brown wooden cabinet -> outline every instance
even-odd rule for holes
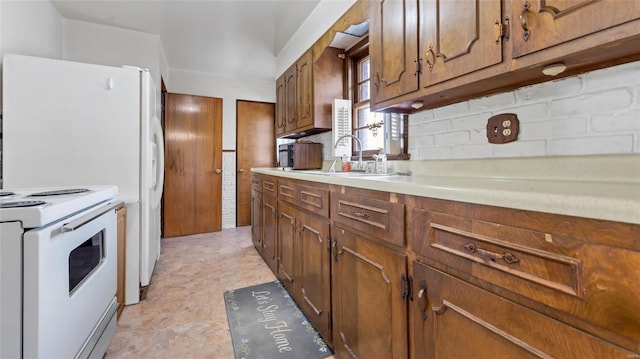
[[[278,221],[277,225],[278,237],[278,253],[277,276],[289,292],[293,293],[297,291],[296,284],[297,286],[295,263],[297,259],[296,252],[296,245],[298,212],[293,206],[281,201],[278,205]]]
[[[298,302],[308,318],[327,343],[332,347],[331,314],[331,272],[330,247],[330,226],[328,218],[305,212],[299,210],[299,239],[295,242],[299,248],[296,253],[299,259],[297,273],[299,281],[299,290],[300,298]]]
[[[459,1],[437,0],[420,0],[418,4],[419,19],[418,23],[419,35],[419,56],[418,60],[422,66],[422,70],[419,76],[419,83],[421,87],[427,87],[502,62],[502,52],[503,42],[501,38],[502,15],[501,1],[483,1],[467,0]]]
[[[372,110],[392,110],[402,112],[414,112],[501,92],[623,63],[640,60],[640,3],[633,1],[604,0],[600,1],[584,0],[571,1],[559,0],[544,1],[524,0],[448,1],[440,0],[395,1],[371,0],[370,44],[372,85]],[[567,69],[553,77],[542,72],[546,67],[559,62]]]
[[[343,98],[343,71],[344,61],[337,56],[343,50],[332,48],[328,48],[315,52],[312,47],[300,57],[276,82],[277,103],[276,108],[284,111],[285,127],[283,133],[276,132],[276,136],[280,138],[296,138],[331,130],[332,126],[331,104],[335,98]],[[285,96],[278,96],[281,92]]]
[[[278,276],[303,312],[327,343],[331,346],[331,306],[330,293],[331,273],[330,269],[331,263],[329,256],[330,235],[329,230],[329,191],[327,186],[321,185],[314,186],[297,181],[278,179]]]
[[[119,318],[125,306],[125,285],[126,263],[126,207],[123,205],[116,209],[117,220],[117,283],[116,298],[118,302],[117,317]]]
[[[407,301],[401,285],[406,275],[406,256],[400,251],[393,250],[371,241],[366,234],[355,232],[339,224],[334,224],[331,230],[333,239],[332,297],[333,319],[333,341],[336,355],[341,358],[408,358],[407,311]]]
[[[286,116],[287,112],[286,101],[287,97],[286,88],[286,76],[282,76],[276,80],[276,96],[275,119],[275,136],[278,137],[285,133],[286,128],[287,118]]]
[[[262,234],[263,230],[262,209],[263,205],[262,200],[262,176],[252,172],[251,179],[251,226],[252,240],[255,247],[260,254],[262,254]]]
[[[514,58],[545,49],[554,46],[637,19],[640,17],[640,2],[636,1],[603,0],[599,1],[587,0],[576,1],[558,0],[536,1],[532,0],[511,0],[511,17],[514,21],[512,39],[513,43],[512,52]]]
[[[264,176],[262,179],[263,188],[262,199],[262,255],[267,264],[274,273],[277,273],[277,249],[278,240],[277,237],[277,223],[278,219],[277,214],[277,208],[278,204],[276,195],[277,191],[276,178]]]
[[[640,289],[630,283],[640,282],[640,253],[634,232],[640,230],[637,226],[618,223],[456,202],[419,198],[411,212],[409,223],[411,233],[410,248],[420,261],[436,269],[458,278],[454,280],[431,271],[432,284],[413,268],[414,299],[427,316],[437,316],[427,323],[413,323],[428,337],[445,335],[434,331],[433,326],[442,329],[449,324],[457,328],[469,320],[481,326],[472,330],[489,331],[494,326],[501,330],[476,337],[520,338],[524,346],[519,349],[532,347],[552,357],[586,357],[579,350],[592,347],[597,357],[619,357],[640,351],[640,303],[635,298],[640,297]],[[484,357],[491,357],[492,351],[483,347],[456,349],[452,339],[442,343],[444,353]],[[449,323],[443,314],[441,323],[437,311],[448,306],[442,300],[452,303],[455,314]],[[424,280],[429,300],[428,304],[417,294]],[[552,336],[540,338],[551,326],[561,339]],[[511,312],[495,309],[497,303],[512,308]],[[528,324],[530,333],[520,331],[519,326]],[[512,324],[502,317],[512,315]],[[492,311],[496,311],[498,318],[493,318]],[[449,350],[470,350],[463,353]],[[414,322],[419,316],[411,315]],[[486,294],[479,289],[494,293]],[[424,350],[417,346],[416,352]],[[512,347],[515,342],[505,344]],[[429,338],[434,341],[445,339]]]
[[[418,70],[417,1],[407,0],[398,1],[370,0],[369,51],[371,62],[371,104],[380,103],[418,90]]]
[[[297,68],[295,63],[284,73],[284,89],[285,99],[284,103],[285,115],[285,127],[284,132],[289,133],[293,131],[297,128]],[[277,102],[276,107],[281,106]]]
[[[504,298],[481,289],[459,279],[415,261],[413,267],[414,298],[415,304],[411,309],[411,318],[414,334],[414,358],[547,358],[630,358],[632,353],[590,335]]]

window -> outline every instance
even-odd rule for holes
[[[351,65],[349,74],[353,104],[353,133],[361,140],[363,148],[363,157],[370,158],[373,154],[377,154],[382,148],[389,159],[408,159],[407,148],[408,131],[407,126],[407,116],[403,114],[374,112],[370,112],[370,85],[371,81],[370,62],[367,44],[352,52],[349,56]],[[354,143],[353,155],[357,155],[357,149]]]

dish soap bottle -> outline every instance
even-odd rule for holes
[[[351,170],[350,156],[346,154],[345,154],[343,155],[342,156],[342,172],[350,172]]]
[[[387,172],[387,162],[386,164],[387,159],[386,155],[383,150],[380,150],[378,154],[374,157],[376,161],[375,164],[376,168],[375,169],[375,173],[384,174],[388,173]]]

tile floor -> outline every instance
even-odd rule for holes
[[[106,355],[106,359],[119,358],[153,359],[172,358],[234,358],[223,296],[224,291],[274,280],[274,276],[252,245],[250,227],[242,227],[213,233],[163,239],[161,257],[157,264],[147,298],[138,304],[126,306],[119,321],[116,333]]]

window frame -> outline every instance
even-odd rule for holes
[[[359,98],[358,87],[359,83],[358,78],[358,63],[367,56],[370,56],[369,51],[369,40],[368,36],[346,51],[346,55],[345,78],[347,79],[345,93],[348,93],[348,97],[352,103],[352,134],[357,134],[358,122],[357,114],[358,108],[362,108],[365,104],[371,105],[370,99],[365,101],[355,102]],[[392,160],[410,160],[410,155],[408,152],[408,115],[404,114],[398,114],[402,116],[402,146],[401,153],[393,155],[387,154],[387,159]],[[366,150],[361,152],[363,160],[372,160],[374,154],[378,154],[378,150]],[[357,144],[352,140],[352,157],[358,157]],[[371,84],[371,66],[370,69],[369,83]],[[370,85],[369,93],[370,97],[372,89]]]

